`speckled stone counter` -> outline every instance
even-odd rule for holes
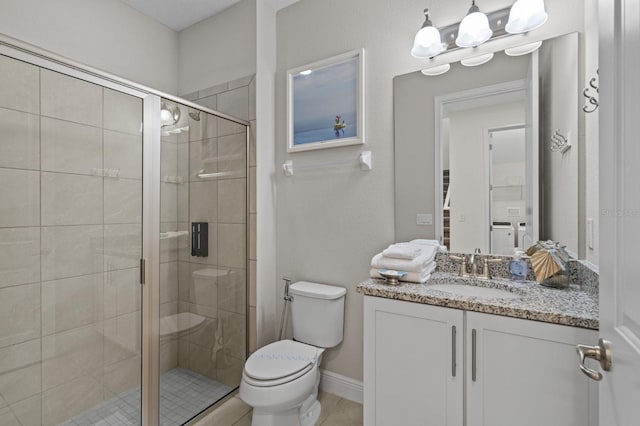
[[[511,317],[592,329],[599,329],[599,312],[597,288],[594,292],[592,287],[573,284],[563,290],[544,287],[532,281],[516,282],[499,278],[486,281],[469,278],[461,278],[456,274],[449,272],[435,272],[425,284],[401,283],[395,286],[385,284],[384,280],[370,279],[357,285],[357,291],[366,295],[426,304]],[[459,295],[432,289],[435,284],[461,284],[495,288],[515,293],[521,297],[507,299],[493,299]]]

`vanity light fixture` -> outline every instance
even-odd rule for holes
[[[509,19],[505,27],[505,31],[511,34],[518,34],[531,31],[543,25],[548,19],[544,4],[544,0],[517,0],[510,10]]]
[[[168,126],[177,124],[180,118],[181,114],[179,107],[176,105],[163,101],[161,104],[160,116],[161,126]]]
[[[537,41],[535,42],[526,44],[505,49],[505,54],[509,56],[520,56],[528,54],[533,52],[539,48],[542,44],[542,41]]]
[[[455,42],[458,47],[475,47],[485,42],[490,39],[493,33],[489,25],[489,21],[486,14],[482,13],[479,8],[475,3],[475,0],[472,0],[472,4],[467,14],[460,24],[458,31],[458,35]]]
[[[447,72],[450,68],[450,64],[444,64],[442,65],[433,67],[421,70],[421,73],[426,76],[436,76],[441,75]]]
[[[433,26],[429,16],[429,9],[424,9],[425,21],[420,29],[415,35],[413,47],[411,50],[411,55],[416,58],[423,59],[431,58],[438,55],[445,50],[445,46],[442,42],[440,32],[438,29]]]
[[[485,54],[469,58],[467,58],[463,59],[459,62],[464,66],[470,67],[477,66],[484,64],[488,62],[494,57],[494,53],[487,53],[489,54]]]

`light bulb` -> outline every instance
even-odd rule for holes
[[[512,34],[525,33],[533,30],[543,25],[548,19],[543,0],[517,0],[510,10],[508,23],[505,27],[505,31]]]
[[[460,24],[456,41],[456,45],[460,47],[475,47],[485,42],[490,39],[493,33],[490,27],[486,14],[480,12],[474,1],[467,15]]]

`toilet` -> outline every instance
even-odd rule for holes
[[[294,298],[291,302],[291,311],[294,340],[284,340],[275,342],[261,348],[251,355],[245,364],[241,381],[239,395],[244,402],[253,407],[252,426],[314,426],[320,416],[321,406],[317,398],[320,375],[319,368],[324,350],[336,346],[342,342],[343,336],[345,288],[303,281],[290,285],[289,294]]]

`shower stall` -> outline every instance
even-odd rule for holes
[[[247,351],[247,169],[248,163],[247,122],[78,65],[13,41],[0,40],[0,263],[0,425],[185,425],[238,388]]]

